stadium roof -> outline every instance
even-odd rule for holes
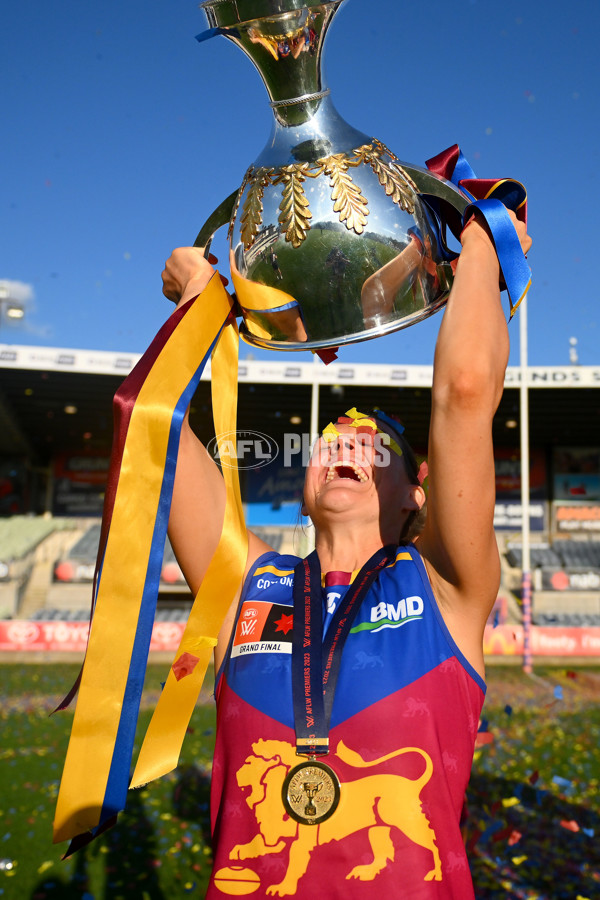
[[[112,438],[112,396],[139,358],[137,354],[0,344],[0,454],[4,456],[26,456],[33,465],[45,466],[59,452],[77,453],[87,448],[108,453]],[[326,366],[299,353],[298,362],[280,361],[275,352],[271,361],[246,360],[240,361],[238,428],[264,431],[276,440],[286,431],[309,431],[312,387],[319,385],[319,428],[353,405],[366,411],[377,405],[400,416],[405,425],[407,437],[418,450],[426,448],[432,374],[432,366],[415,366],[337,363]],[[529,367],[528,371],[531,443],[537,447],[568,446],[596,446],[600,444],[600,367]],[[504,394],[493,426],[496,446],[518,447],[520,368],[508,368]],[[205,441],[213,435],[210,417],[210,374],[207,370],[192,405],[194,426]]]

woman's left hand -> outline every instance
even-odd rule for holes
[[[206,286],[214,274],[215,270],[211,264],[219,261],[211,253],[207,259],[199,248],[189,247],[182,247],[174,250],[166,262],[162,275],[163,287],[163,294],[169,299],[178,304],[198,295]],[[224,284],[229,283],[225,277],[219,276]]]

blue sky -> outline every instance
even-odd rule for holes
[[[160,271],[172,247],[191,243],[209,213],[240,183],[243,173],[269,138],[271,113],[259,75],[237,47],[221,37],[199,45],[193,37],[206,27],[205,16],[193,0],[53,0],[22,0],[8,5],[3,16],[2,95],[4,133],[0,148],[2,239],[0,246],[0,281],[8,280],[27,306],[27,317],[18,327],[0,321],[0,342],[142,352],[172,307],[161,295]],[[529,196],[529,226],[535,243],[530,258],[534,280],[528,302],[530,364],[563,365],[569,362],[569,337],[576,336],[580,364],[600,364],[598,313],[598,137],[600,118],[597,37],[600,30],[600,4],[586,0],[502,0],[462,0],[408,4],[393,0],[344,0],[331,29],[325,53],[325,71],[336,107],[352,125],[381,139],[404,161],[419,163],[457,142],[480,177],[513,177],[525,183]],[[439,316],[391,336],[344,349],[341,361],[431,363]],[[512,364],[518,363],[518,322],[511,325]]]

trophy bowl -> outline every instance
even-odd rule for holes
[[[445,221],[458,220],[469,199],[453,184],[423,168],[402,162],[379,140],[350,126],[337,111],[323,79],[323,49],[331,21],[343,0],[331,0],[307,7],[305,0],[207,0],[202,5],[211,28],[197,37],[199,41],[221,34],[238,45],[257,67],[268,93],[273,114],[272,134],[260,155],[247,170],[240,188],[229,196],[203,225],[195,244],[207,252],[216,229],[227,223],[231,274],[242,322],[240,333],[245,341],[258,347],[285,350],[320,350],[374,338],[419,322],[445,305],[452,282],[456,256],[446,245]]]

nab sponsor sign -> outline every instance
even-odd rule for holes
[[[596,592],[600,590],[600,570],[591,568],[567,568],[563,569],[545,567],[541,568],[541,590],[564,591],[589,591]]]

